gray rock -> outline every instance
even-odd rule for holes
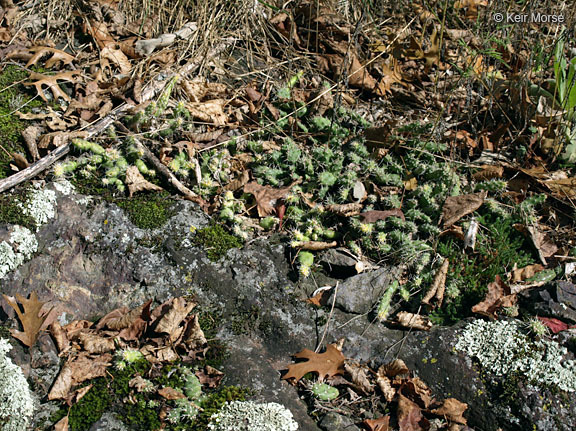
[[[320,428],[326,431],[340,430],[343,431],[360,431],[360,428],[356,426],[350,418],[336,413],[331,412],[326,414],[319,423]]]
[[[401,271],[397,268],[386,267],[370,272],[362,273],[347,279],[339,285],[337,293],[335,305],[341,310],[349,313],[362,314],[370,312],[391,282],[397,278]]]
[[[355,267],[357,260],[350,255],[350,253],[341,248],[337,248],[335,249],[329,249],[321,253],[318,260],[323,266],[327,273],[335,277],[349,277],[358,274]]]
[[[105,412],[101,417],[101,418],[90,427],[89,431],[128,431],[128,429],[122,422],[115,414],[110,412]]]

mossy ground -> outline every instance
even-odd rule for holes
[[[46,104],[40,99],[34,97],[31,87],[27,87],[22,84],[28,77],[28,72],[18,66],[12,65],[6,65],[0,72],[0,146],[0,179],[8,176],[12,173],[9,165],[12,158],[10,154],[14,152],[25,155],[26,151],[21,133],[29,124],[25,121],[21,119],[13,112],[17,110],[24,113],[28,112],[33,108],[37,108]],[[46,70],[36,69],[40,73]]]
[[[162,192],[149,195],[142,195],[124,200],[117,200],[115,204],[124,209],[133,224],[142,229],[155,229],[163,226],[174,213],[171,209],[173,202],[169,197],[168,192]]]
[[[15,224],[25,227],[33,231],[36,229],[36,224],[33,218],[24,214],[21,208],[18,204],[20,202],[25,202],[27,195],[27,189],[22,189],[16,192],[0,194],[0,223]]]
[[[213,224],[205,228],[199,229],[192,240],[195,245],[203,247],[208,258],[212,261],[216,261],[225,255],[227,251],[233,248],[238,248],[242,246],[242,240],[239,238],[229,233],[220,225],[216,224]]]

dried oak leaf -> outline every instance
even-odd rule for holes
[[[487,288],[488,290],[484,300],[472,307],[472,311],[495,319],[497,310],[502,307],[509,307],[515,304],[517,300],[516,294],[512,294],[509,286],[503,282],[499,275],[496,275],[494,282],[488,284]]]
[[[487,195],[487,191],[482,191],[482,192],[471,194],[456,196],[451,196],[447,198],[443,206],[441,220],[443,220],[443,228],[446,229],[451,226],[463,217],[477,210],[483,203]]]
[[[29,78],[34,82],[24,82],[23,84],[27,86],[35,86],[37,93],[44,101],[48,102],[43,90],[43,86],[47,86],[51,91],[56,101],[60,97],[70,103],[71,99],[59,86],[58,81],[76,82],[76,77],[82,72],[78,71],[65,71],[67,72],[62,72],[49,76],[34,72],[31,73]]]
[[[440,407],[431,411],[433,414],[444,417],[451,422],[455,422],[464,425],[468,422],[462,415],[469,405],[453,398],[447,398]]]
[[[29,299],[25,298],[16,292],[16,298],[5,295],[2,296],[15,311],[23,327],[23,331],[19,331],[14,329],[9,329],[12,336],[18,339],[28,347],[33,346],[37,340],[40,332],[51,310],[40,312],[45,302],[38,301],[38,297],[36,292],[32,292]],[[17,301],[21,303],[23,307],[23,312],[20,308]]]
[[[344,365],[345,358],[341,351],[333,344],[329,344],[323,354],[316,353],[308,349],[304,349],[300,352],[292,356],[298,359],[307,359],[307,361],[289,365],[287,373],[281,378],[285,380],[293,379],[293,383],[297,382],[306,374],[310,372],[318,374],[320,380],[323,380],[324,378],[342,374],[345,372]]]
[[[402,311],[397,314],[395,323],[405,328],[410,328],[414,329],[427,331],[431,329],[433,325],[428,317],[417,314]]]
[[[255,197],[257,205],[257,209],[259,217],[265,217],[274,213],[275,211],[275,206],[278,200],[284,198],[289,193],[292,186],[285,187],[280,189],[276,189],[270,186],[263,186],[254,181],[244,185],[244,192],[252,194]]]
[[[369,431],[388,431],[389,429],[389,424],[390,418],[389,416],[385,416],[380,418],[374,419],[366,419],[361,423],[367,427]]]
[[[129,192],[129,196],[132,197],[134,193],[142,191],[162,191],[163,188],[150,182],[144,178],[136,166],[129,166],[126,171],[126,177],[125,182],[128,188]]]

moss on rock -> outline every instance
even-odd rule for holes
[[[199,229],[193,239],[193,243],[197,246],[203,247],[208,257],[211,261],[216,261],[225,255],[227,251],[233,248],[238,248],[242,246],[242,240],[234,235],[230,234],[220,225],[216,224],[212,224],[212,225],[202,229]]]
[[[159,194],[148,195],[117,201],[118,206],[125,210],[133,224],[142,229],[155,229],[164,225],[173,214],[171,208],[173,201],[168,198],[168,193],[157,193]]]

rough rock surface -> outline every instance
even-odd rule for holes
[[[321,340],[326,344],[345,337],[344,354],[374,368],[399,356],[430,386],[438,398],[453,397],[469,404],[467,415],[470,427],[482,430],[513,430],[532,429],[532,424],[542,430],[571,429],[567,424],[576,423],[576,405],[560,395],[520,386],[512,395],[517,402],[501,402],[494,394],[494,385],[470,359],[453,349],[461,326],[436,329],[426,333],[391,329],[382,324],[371,322],[370,313],[385,288],[395,278],[395,269],[386,268],[357,275],[340,282],[332,317],[328,320],[329,309],[315,310],[302,300],[318,285],[293,283],[291,269],[283,246],[267,239],[255,240],[240,250],[231,250],[217,262],[211,262],[202,249],[191,244],[191,230],[208,225],[209,219],[191,202],[175,202],[176,213],[162,229],[146,230],[136,228],[118,206],[72,194],[67,196],[58,194],[57,216],[38,230],[39,253],[2,279],[2,293],[26,295],[35,290],[43,301],[50,300],[63,323],[76,319],[96,318],[119,306],[134,307],[152,298],[159,303],[173,295],[196,294],[201,308],[221,317],[218,335],[228,346],[230,354],[223,367],[226,384],[239,384],[253,388],[259,401],[283,403],[291,411],[303,431],[358,429],[347,417],[335,415],[323,416],[318,425],[307,413],[307,407],[291,385],[280,379],[282,369],[291,362],[290,355],[304,348],[314,349]],[[45,395],[57,371],[58,357],[50,337],[44,335],[28,355],[21,346],[10,353],[24,369],[39,397]],[[92,429],[122,429],[110,415],[105,415]],[[2,300],[2,320],[11,319],[3,325],[16,327],[13,310]],[[336,280],[318,276],[316,283],[336,285]],[[324,322],[328,321],[329,328],[323,339]],[[53,409],[53,403],[44,403],[46,409]]]

